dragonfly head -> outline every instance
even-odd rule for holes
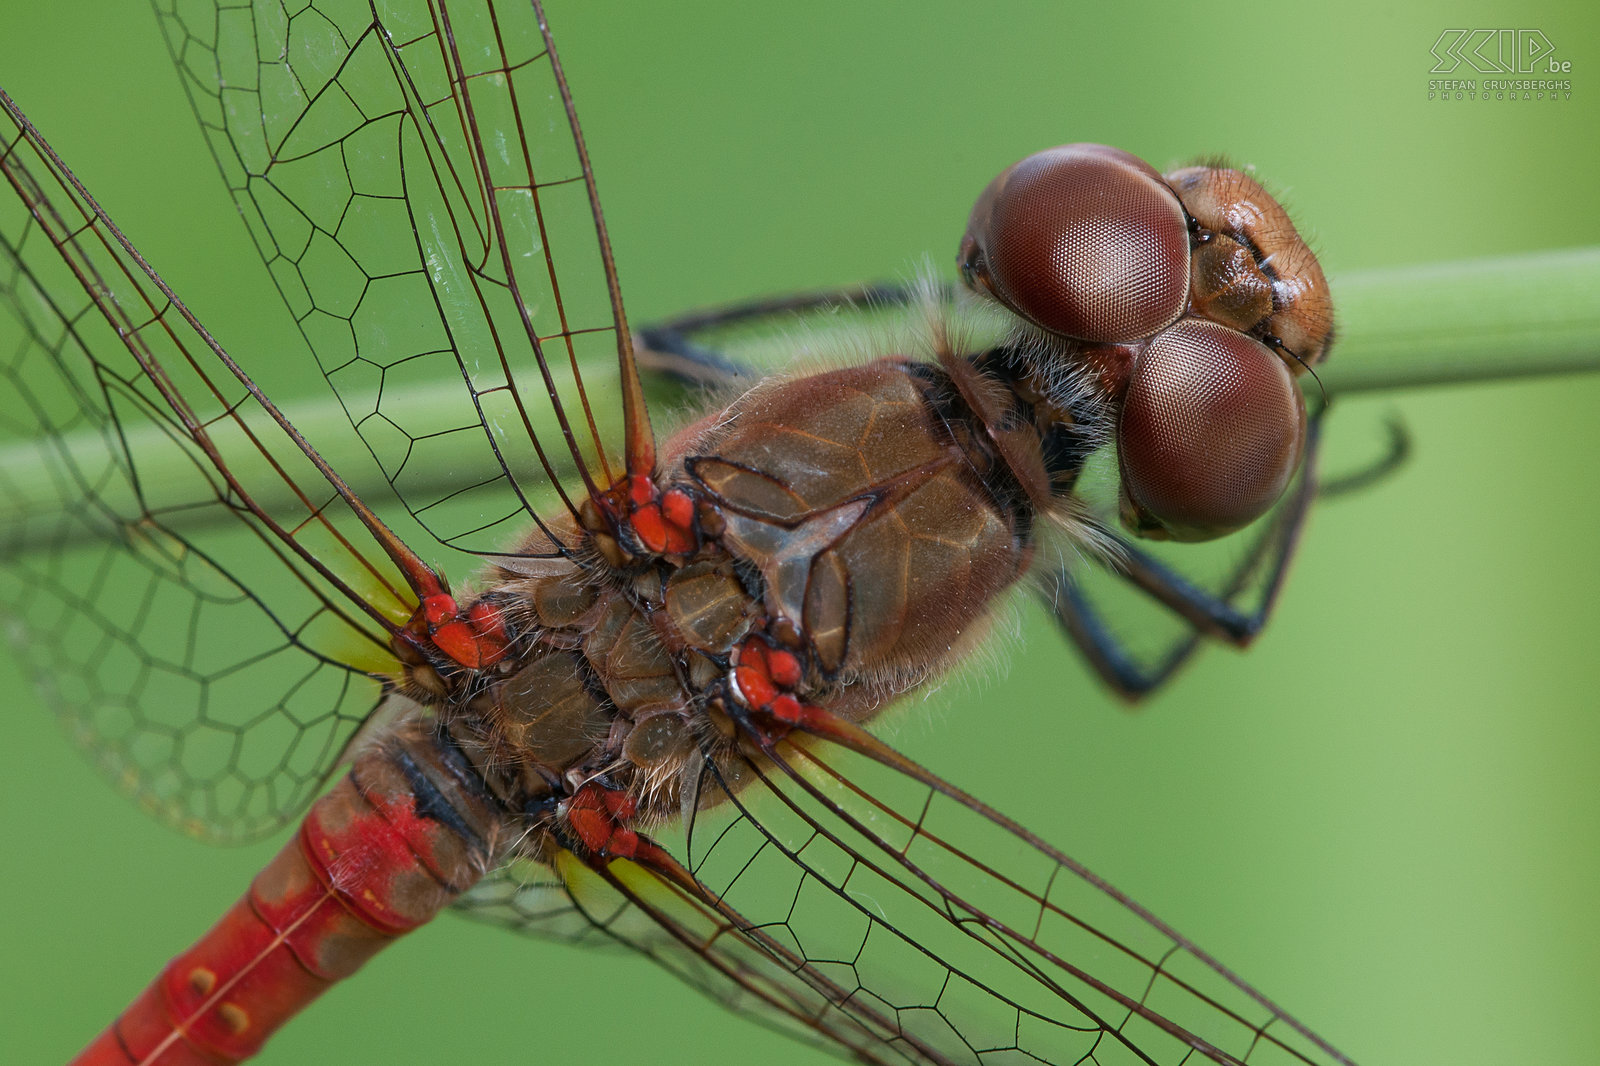
[[[1199,541],[1231,533],[1266,513],[1293,479],[1304,450],[1307,415],[1297,378],[1325,356],[1332,334],[1331,303],[1322,270],[1281,207],[1248,173],[1218,165],[1188,166],[1165,177],[1135,155],[1104,145],[1070,144],[1035,153],[1004,170],[978,196],[957,256],[965,285],[1009,309],[1026,324],[1032,357],[1085,371],[1114,417],[1124,523],[1138,536]],[[1038,367],[1039,378],[1061,378],[1060,365]]]

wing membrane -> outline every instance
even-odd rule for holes
[[[710,834],[697,825],[689,842],[689,867],[712,895],[769,935],[780,928],[807,963],[896,1023],[895,1046],[914,1049],[913,1060],[967,1062],[1019,1060],[1077,1063],[1346,1063],[1346,1059],[1124,895],[1010,821],[897,754],[855,727],[821,714],[812,723],[813,736],[772,749],[771,760],[748,761],[731,802],[746,824]],[[759,856],[765,859],[762,878],[746,876]]]
[[[600,870],[591,869],[570,852],[558,852],[551,867],[529,862],[511,864],[495,872],[457,902],[456,907],[471,918],[504,926],[522,934],[592,948],[621,948],[639,952],[712,1000],[738,1014],[806,1043],[847,1051],[862,1062],[902,1062],[883,1045],[884,1025],[872,1029],[837,1007],[846,994],[770,938],[744,926],[695,886],[678,883],[658,870],[619,859]]]
[[[8,627],[24,660],[110,774],[165,818],[199,835],[232,839],[257,835],[280,824],[314,796],[345,740],[375,702],[378,685],[363,675],[385,663],[385,610],[404,617],[403,596],[357,553],[339,519],[350,519],[332,486],[217,347],[134,252],[4,95],[0,93],[0,171],[18,195],[0,213],[0,297],[5,358],[0,371],[16,398],[3,417],[13,439],[0,488],[8,512],[0,548],[0,605],[19,625]]]
[[[404,505],[443,546],[477,554],[504,550],[552,503],[577,509],[560,480],[576,471],[588,492],[612,477],[599,442],[616,430],[627,394],[614,371],[587,382],[578,366],[631,365],[627,331],[592,179],[560,69],[533,5],[319,3],[294,10],[265,0],[251,5],[159,5],[162,27],[225,179],[280,290],[335,393]],[[430,404],[404,404],[398,398],[431,389]]]
[[[462,901],[469,914],[528,933],[578,943],[615,943],[635,948],[738,1012],[876,1063],[1245,1063],[1254,1066],[1348,1066],[1347,1059],[1116,889],[1012,822],[850,726],[822,715],[812,723],[813,734],[769,747],[766,754],[707,762],[698,805],[687,830],[668,830],[660,842],[672,856],[612,862],[605,878],[562,852],[552,872],[532,864],[503,871]]]
[[[414,599],[367,533],[398,561],[407,550],[186,311],[7,101],[6,173],[20,197],[0,232],[6,243],[5,297],[21,342],[5,371],[26,404],[8,427],[22,443],[6,457],[5,600],[22,623],[24,655],[110,772],[168,818],[201,835],[232,839],[270,831],[311,799],[347,738],[375,704],[379,686],[357,675],[392,671],[385,635],[408,616]],[[443,547],[484,552],[511,547],[539,506],[576,506],[558,485],[562,472],[588,473],[606,429],[593,415],[622,407],[614,373],[586,387],[577,364],[617,360],[627,337],[594,189],[564,83],[536,8],[422,5],[327,4],[295,10],[263,5],[157,6],[176,64],[254,241],[344,412],[343,430],[320,418],[317,447],[338,449],[353,427],[403,505]]]

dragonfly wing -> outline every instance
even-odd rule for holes
[[[196,113],[258,249],[334,393],[410,516],[442,548],[478,555],[503,551],[554,505],[576,511],[581,494],[608,487],[614,474],[600,442],[627,426],[629,469],[652,462],[620,294],[591,172],[565,80],[537,4],[423,2],[305,7],[294,13],[266,0],[252,4],[158,5],[162,27]],[[562,490],[563,479],[584,482],[574,495]]]
[[[658,839],[668,858],[615,861],[597,872],[563,851],[550,867],[531,862],[505,869],[462,901],[469,914],[522,932],[582,944],[624,944],[647,955],[724,1004],[787,1031],[830,1043],[868,1061],[905,1063],[1246,1064],[1253,1066],[1350,1066],[1337,1051],[1116,889],[1012,822],[848,724],[818,714],[809,729],[758,754],[706,760],[696,809],[685,826],[667,828]]]
[[[401,595],[357,554],[336,518],[334,490],[228,366],[225,354],[194,324],[6,98],[0,94],[0,172],[18,196],[0,211],[0,371],[11,397],[1,418],[9,438],[0,485],[0,606],[22,659],[108,772],[166,819],[202,836],[231,839],[259,836],[284,822],[316,794],[346,739],[378,700],[379,684],[366,675],[387,661],[384,609],[404,617]]]
[[[548,865],[527,861],[508,864],[479,883],[454,905],[468,917],[506,927],[520,934],[589,948],[630,950],[639,953],[723,1007],[785,1035],[869,1063],[900,1063],[908,1060],[884,1041],[890,1025],[882,1018],[875,1027],[839,1006],[846,992],[828,983],[819,971],[747,925],[700,889],[678,883],[658,870],[628,860],[612,860],[602,869],[591,868],[571,852],[557,851]]]
[[[884,1040],[910,1061],[948,1062],[1154,1063],[1345,1064],[1336,1051],[1120,892],[1011,821],[896,753],[858,728],[818,712],[804,726],[811,732],[768,748],[769,756],[736,762],[726,807],[714,806],[690,831],[684,863],[707,893],[786,958],[802,960],[810,984],[843,991],[837,1006],[870,1029],[889,1023]]]
[[[652,461],[614,270],[571,101],[538,7],[405,3],[383,11],[306,8],[294,14],[263,5],[156,5],[176,62],[237,204],[328,385],[333,404],[295,410],[295,428],[175,297],[7,100],[5,172],[21,199],[0,224],[7,247],[6,296],[19,339],[7,371],[21,394],[50,395],[17,415],[14,435],[30,442],[7,462],[6,599],[22,622],[24,654],[61,698],[82,737],[135,792],[199,835],[233,839],[266,832],[304,807],[381,691],[369,675],[394,675],[387,637],[411,615],[416,570],[515,548],[540,506],[578,507],[559,479],[577,470],[588,493],[613,477],[600,452],[604,416],[627,427],[630,470]],[[376,465],[376,490],[347,486],[324,455],[355,477]],[[609,368],[586,385],[578,365],[596,359]]]

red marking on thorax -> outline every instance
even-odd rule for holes
[[[798,688],[804,679],[803,666],[798,656],[789,651],[769,645],[761,636],[751,635],[734,650],[733,680],[736,694],[750,709],[770,714],[779,721],[789,724],[799,723],[804,715],[804,706],[792,690]]]
[[[418,610],[426,625],[427,639],[440,651],[462,666],[471,669],[483,669],[503,658],[509,648],[502,614],[492,605],[479,601],[463,613],[452,595],[443,591],[424,597]]]
[[[698,545],[694,525],[694,501],[684,490],[675,487],[662,493],[649,476],[636,475],[629,478],[628,488],[630,524],[641,545],[657,555],[682,555],[692,553]]]
[[[569,826],[584,846],[598,856],[632,858],[638,851],[640,840],[636,832],[623,823],[637,812],[637,801],[628,793],[586,784],[567,802],[566,815]]]

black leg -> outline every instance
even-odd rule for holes
[[[1129,701],[1138,701],[1163,685],[1192,655],[1200,643],[1199,632],[1192,630],[1167,648],[1162,656],[1150,664],[1131,654],[1105,625],[1099,613],[1081,590],[1069,569],[1061,568],[1053,573],[1044,594],[1057,622],[1072,640],[1085,660],[1108,687]]]
[[[1118,575],[1182,618],[1190,628],[1158,655],[1145,660],[1131,653],[1116,637],[1065,565],[1049,577],[1042,590],[1055,619],[1105,683],[1125,698],[1136,701],[1163,685],[1198,649],[1203,635],[1243,648],[1261,631],[1272,611],[1314,497],[1318,494],[1316,467],[1322,412],[1318,412],[1309,427],[1306,454],[1299,480],[1242,557],[1215,590],[1204,588],[1119,535],[1120,560],[1114,565]],[[1259,589],[1254,607],[1241,608],[1232,601],[1259,579]]]
[[[1319,498],[1332,498],[1363,490],[1391,476],[1408,460],[1411,449],[1411,437],[1404,424],[1396,418],[1391,418],[1385,422],[1388,439],[1386,452],[1367,466],[1322,481],[1318,489]]]

